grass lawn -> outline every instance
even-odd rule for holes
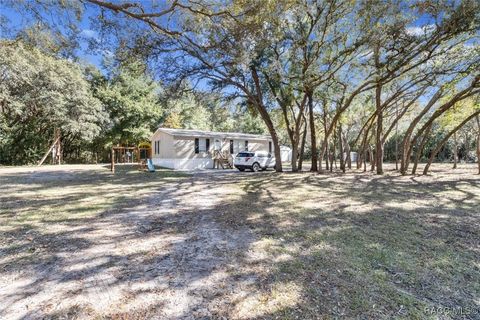
[[[146,318],[169,319],[225,318],[246,319],[393,319],[480,319],[480,181],[475,165],[462,165],[455,171],[448,165],[435,164],[430,176],[401,176],[389,170],[383,177],[354,171],[346,174],[277,173],[271,172],[248,173],[207,171],[193,174],[163,170],[152,173],[139,172],[134,168],[119,166],[114,176],[104,167],[95,165],[0,168],[0,319],[75,318],[141,319]]]

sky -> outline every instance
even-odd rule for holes
[[[98,68],[102,72],[106,75],[107,71],[102,63],[104,59],[113,56],[112,52],[106,49],[102,49],[92,50],[89,46],[89,41],[94,40],[101,41],[99,33],[96,29],[95,23],[93,23],[98,17],[100,10],[97,6],[91,5],[85,5],[81,4],[82,12],[81,19],[77,20],[73,15],[66,17],[76,23],[79,33],[79,48],[75,51],[75,55],[82,63],[91,64]],[[22,6],[15,0],[0,0],[0,19],[5,18],[8,20],[7,26],[10,30],[7,32],[0,28],[0,38],[13,38],[21,30],[35,23],[35,19],[19,6]],[[60,14],[49,12],[45,13],[42,9],[42,19],[53,25],[60,19],[65,19]],[[211,89],[207,80],[195,80],[196,89],[203,91],[210,91]],[[58,27],[64,34],[66,30],[58,23]],[[175,22],[169,19],[169,25],[175,27]],[[62,10],[61,14],[65,15],[66,10]],[[227,88],[226,92],[232,91]],[[153,78],[157,78],[154,74]],[[7,1],[11,1],[9,4]]]
[[[92,64],[101,70],[106,72],[102,65],[103,58],[113,55],[109,50],[90,50],[88,43],[89,40],[99,40],[99,33],[95,30],[95,26],[92,22],[97,17],[99,8],[95,6],[85,6],[77,2],[73,2],[82,5],[83,13],[79,22],[72,15],[66,17],[75,21],[78,27],[80,36],[79,41],[79,47],[74,54],[82,61]],[[3,38],[13,37],[18,31],[34,23],[31,15],[25,14],[25,10],[22,10],[20,2],[13,2],[17,0],[4,0],[0,2],[0,16],[5,18],[10,22],[6,24],[11,31],[7,32],[3,29],[0,29],[0,37]],[[407,32],[413,35],[420,35],[432,28],[434,22],[426,15],[422,15],[410,26]],[[60,19],[66,18],[59,13],[55,12],[46,12],[42,11],[42,16],[50,23],[55,24]],[[199,83],[199,89],[206,90],[208,86],[206,80]],[[11,8],[17,6],[23,14],[20,14],[15,10]],[[65,11],[63,9],[62,13],[65,17]],[[61,26],[61,30],[66,31]]]
[[[88,39],[97,39],[98,35],[97,31],[92,29],[90,19],[94,18],[97,15],[93,7],[85,7],[81,20],[78,22],[79,34],[79,43],[80,47],[75,53],[78,57],[81,60],[94,65],[100,69],[102,69],[102,60],[105,55],[109,56],[110,52],[96,52],[88,48]],[[21,14],[15,9],[5,5],[8,2],[0,2],[0,18],[5,18],[8,20],[7,24],[8,30],[0,29],[0,38],[9,38],[14,37],[17,32],[24,28],[32,25],[34,21],[30,15]],[[53,23],[57,18],[54,14],[50,13],[51,14],[44,17]]]
[[[91,24],[91,19],[94,19],[98,13],[98,9],[93,6],[83,6],[82,4],[83,14],[81,20],[77,22],[81,37],[80,42],[80,48],[76,53],[79,58],[100,68],[103,56],[112,54],[109,52],[94,52],[88,48],[88,39],[98,39],[98,33]],[[4,2],[0,1],[0,16],[9,19],[8,27],[14,31],[12,32],[6,32],[2,29],[0,34],[1,38],[8,38],[10,37],[23,28],[33,23],[33,19],[27,15],[23,14],[19,14],[17,10],[10,8],[15,7],[14,0],[5,0]],[[426,15],[422,15],[409,29],[409,33],[416,35],[423,33],[426,27],[428,29],[432,22]],[[52,13],[43,16],[52,23],[59,17]],[[17,2],[19,7],[22,5]]]

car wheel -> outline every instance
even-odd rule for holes
[[[258,163],[254,163],[252,166],[252,171],[255,172],[259,171],[260,169],[260,167]]]
[[[242,172],[245,171],[245,168],[238,168],[238,170]]]

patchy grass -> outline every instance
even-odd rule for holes
[[[264,224],[269,237],[263,239],[264,249],[268,254],[267,260],[275,261],[269,274],[270,283],[294,283],[302,288],[302,294],[295,307],[286,306],[270,309],[271,313],[285,318],[318,316],[374,318],[404,317],[411,319],[423,319],[429,316],[447,318],[457,316],[447,313],[430,315],[427,311],[442,307],[454,311],[467,310],[466,318],[475,318],[479,313],[480,283],[479,253],[480,183],[478,177],[467,171],[456,171],[450,176],[444,172],[427,177],[401,177],[390,174],[384,177],[353,175],[314,176],[308,175],[301,180],[298,175],[271,180],[272,187],[262,191],[263,199],[271,198],[272,206],[264,208],[270,213],[258,218],[259,224]],[[245,182],[245,190],[255,187],[256,181]],[[273,293],[271,299],[277,299]]]
[[[180,179],[189,176],[184,173],[161,169],[153,173],[148,173],[138,170],[136,166],[128,165],[117,165],[115,175],[107,170],[108,166],[62,166],[58,168],[54,166],[47,166],[38,169],[34,167],[22,167],[18,173],[15,168],[0,170],[0,182],[9,189],[0,195],[2,215],[13,217],[4,221],[2,228],[29,225],[38,227],[53,222],[82,221],[88,218],[94,218],[104,211],[125,205],[130,201],[144,197],[152,192],[151,188],[174,179]]]
[[[0,300],[7,302],[0,309],[1,318],[43,317],[140,319],[145,317],[174,318],[248,318],[303,319],[334,318],[476,319],[480,313],[480,180],[473,165],[465,165],[453,172],[446,166],[439,165],[431,176],[400,176],[390,171],[384,176],[356,172],[319,175],[307,173],[295,174],[219,172],[181,173],[162,169],[153,174],[141,172],[129,167],[119,167],[115,176],[101,166],[72,166],[33,168],[0,168],[0,181],[2,185],[0,216],[0,284]]]

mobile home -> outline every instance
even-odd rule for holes
[[[270,136],[239,133],[217,132],[181,129],[158,128],[152,137],[152,160],[155,165],[173,169],[182,169],[186,170],[210,168],[214,168],[214,156],[220,152],[227,156],[232,160],[237,153],[243,151],[264,151],[273,153],[273,144]]]

